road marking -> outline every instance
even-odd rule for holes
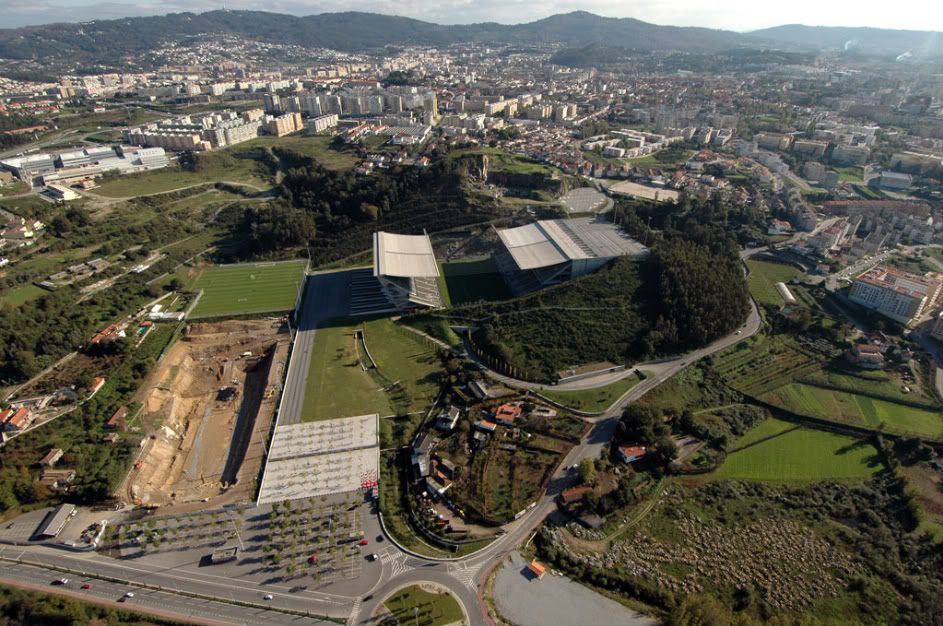
[[[382,563],[391,565],[392,573],[394,577],[405,573],[414,569],[413,567],[406,565],[405,561],[408,555],[404,553],[400,553],[390,554],[390,552],[384,552],[380,557]]]
[[[354,624],[359,613],[360,607],[362,603],[362,599],[358,596],[354,603],[351,612],[346,624]]]
[[[470,567],[464,561],[456,565],[449,562],[447,570],[450,575],[456,578],[471,590],[476,592],[477,588],[474,579],[478,574],[480,567]]]

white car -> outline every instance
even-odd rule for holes
[[[273,599],[273,596],[270,594],[265,594],[263,597],[264,600],[269,601]]]
[[[134,593],[132,592],[128,592],[123,596],[126,598],[132,598],[134,597]]]
[[[738,330],[735,333],[735,335],[740,335],[742,331]]]

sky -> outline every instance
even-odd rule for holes
[[[259,10],[300,15],[353,10],[405,16],[442,24],[459,24],[491,21],[510,24],[534,21],[555,14],[583,10],[607,17],[630,17],[657,24],[683,26],[698,26],[743,31],[794,23],[830,26],[868,26],[882,28],[943,31],[943,11],[938,0],[899,0],[891,5],[885,0],[797,0],[772,2],[767,0],[726,0],[722,2],[706,2],[702,0],[584,0],[577,2],[566,0],[269,0],[265,2],[242,0],[114,0],[99,3],[92,0],[37,0],[31,3],[20,0],[0,0],[0,28],[68,21],[73,22],[189,11],[198,12],[222,8]]]

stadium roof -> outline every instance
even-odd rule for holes
[[[594,258],[609,258],[626,255],[642,256],[648,249],[629,237],[617,226],[591,217],[565,220],[543,220],[524,226],[496,232],[519,268],[525,270],[551,266],[574,260]]]
[[[377,232],[374,236],[374,277],[379,275],[409,278],[438,277],[439,273],[438,267],[428,235],[401,235],[383,232]]]

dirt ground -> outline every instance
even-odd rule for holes
[[[143,405],[139,419],[132,421],[131,429],[142,428],[149,437],[119,496],[129,503],[148,505],[177,505],[209,499],[218,505],[251,497],[252,480],[260,468],[264,435],[270,425],[278,396],[276,385],[280,383],[288,346],[287,327],[282,319],[261,321],[234,321],[192,324],[155,369],[135,399]]]

